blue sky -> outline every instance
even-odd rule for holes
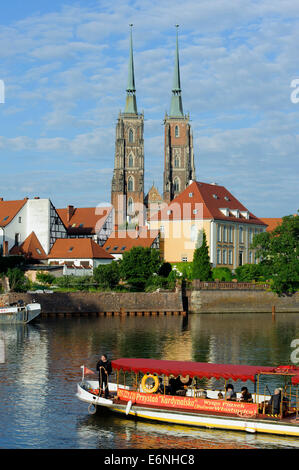
[[[82,208],[110,201],[110,189],[114,159],[115,127],[119,111],[124,109],[127,78],[129,35],[129,23],[133,23],[134,60],[138,110],[145,114],[145,191],[154,182],[162,192],[163,159],[163,118],[170,105],[175,46],[175,24],[180,23],[179,36],[182,92],[184,112],[190,114],[193,131],[197,180],[225,185],[250,211],[261,217],[280,217],[298,210],[299,103],[291,102],[291,82],[299,77],[298,45],[299,41],[299,9],[296,0],[236,0],[232,2],[228,0],[156,0],[130,1],[80,0],[76,2],[57,0],[12,0],[1,5],[0,24],[0,78],[5,84],[5,103],[0,104],[0,120],[1,196],[7,199],[18,199],[28,196],[50,197],[56,207],[65,207],[68,203]]]

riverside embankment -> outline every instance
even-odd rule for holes
[[[195,288],[182,292],[178,288],[176,292],[133,293],[101,292],[90,293],[88,292],[50,293],[10,293],[0,295],[0,304],[16,302],[21,299],[27,304],[33,301],[41,303],[42,315],[47,316],[63,315],[67,314],[72,315],[134,315],[138,316],[151,315],[183,315],[191,313],[270,313],[274,309],[276,313],[299,312],[299,293],[289,296],[280,297],[266,289],[241,288],[236,286],[229,288],[229,286],[206,286],[202,288]]]

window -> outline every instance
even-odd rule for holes
[[[253,232],[251,228],[249,230],[249,240],[251,244],[253,240]]]
[[[129,156],[129,160],[128,165],[129,167],[133,167],[133,157],[131,153]]]
[[[70,252],[74,250],[72,249],[75,247],[70,247],[68,251]]]
[[[174,183],[173,188],[175,192],[179,192],[180,188],[180,182],[178,177],[177,176],[174,180]]]
[[[178,138],[179,136],[179,126],[175,126],[175,137]]]
[[[225,248],[223,251],[223,264],[227,264],[227,251]]]
[[[132,176],[131,175],[128,179],[128,189],[129,191],[133,191],[134,189],[134,180]]]
[[[133,199],[130,197],[128,200],[128,212],[131,213],[132,213],[134,208]]]
[[[121,249],[123,252],[126,248],[126,246],[123,246]]]
[[[22,217],[19,217],[18,220],[19,223],[23,222],[22,221]]]
[[[213,194],[213,198],[216,199],[218,199],[218,196],[215,194]]]
[[[239,242],[242,243],[243,243],[243,228],[241,225],[239,228]]]
[[[130,129],[129,132],[129,143],[133,143],[134,139],[134,134],[132,129]]]
[[[229,229],[229,242],[233,242],[233,226],[230,226]]]
[[[221,250],[219,249],[217,249],[217,264],[221,264]]]
[[[251,250],[249,253],[249,263],[252,264],[253,258]]]
[[[220,242],[221,240],[221,225],[217,225],[217,241]]]
[[[188,257],[186,255],[182,255],[181,259],[183,263],[184,262],[187,262],[188,261]]]
[[[37,253],[40,255],[42,254],[40,249],[38,248],[36,248]]]
[[[194,194],[192,193],[194,192],[190,192],[189,194],[189,198],[192,198]]]
[[[113,250],[116,251],[118,248],[118,246],[114,246]]]
[[[227,242],[227,228],[225,225],[223,228],[223,241],[226,242]]]
[[[231,250],[229,250],[229,257],[228,264],[231,265],[233,264],[233,251]]]
[[[181,167],[180,166],[180,160],[179,156],[176,156],[175,159],[174,166],[177,168]]]

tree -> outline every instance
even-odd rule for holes
[[[102,264],[95,268],[93,272],[94,279],[99,287],[112,289],[116,287],[120,280],[120,276],[119,261],[114,261],[109,264]]]
[[[9,281],[10,289],[15,292],[26,292],[30,286],[30,282],[28,278],[24,275],[24,273],[21,269],[17,268],[10,268],[7,270],[7,274]]]
[[[38,272],[36,276],[37,281],[43,284],[45,284],[52,285],[55,280],[55,276],[47,272],[46,273],[42,272]]]
[[[299,286],[299,262],[298,258],[299,252],[299,219],[298,215],[291,215],[283,217],[281,225],[277,226],[272,232],[264,232],[255,236],[251,247],[257,250],[257,256],[262,258],[263,262],[268,268],[271,275],[271,289],[279,295],[290,294],[295,293]]]
[[[212,271],[210,261],[209,252],[206,239],[206,235],[203,229],[199,234],[196,246],[193,257],[192,268],[192,279],[199,279],[202,281],[210,281],[212,278]]]
[[[120,265],[120,273],[122,278],[136,290],[144,290],[147,281],[152,275],[158,271],[161,264],[159,251],[155,249],[140,247],[134,247],[129,251],[124,253]]]

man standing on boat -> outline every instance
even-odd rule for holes
[[[104,391],[104,397],[108,399],[109,395],[108,382],[109,376],[112,372],[112,367],[110,362],[107,358],[107,354],[102,354],[101,359],[97,362],[96,369],[99,373],[99,397]]]

